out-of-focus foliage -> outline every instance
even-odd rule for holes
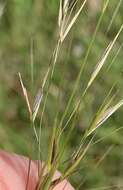
[[[28,113],[26,107],[18,77],[18,71],[22,74],[24,83],[28,90],[31,101],[34,97],[31,92],[31,76],[30,53],[30,45],[33,38],[34,44],[34,90],[33,94],[36,94],[41,85],[41,83],[47,70],[51,55],[57,39],[57,21],[59,1],[53,0],[10,0],[0,1],[0,92],[0,147],[4,149],[27,155],[32,155],[35,159],[36,146],[33,131],[29,123]],[[48,99],[46,108],[43,119],[42,151],[46,158],[49,132],[53,124],[58,107],[59,107],[59,118],[61,118],[75,83],[76,78],[90,42],[101,12],[103,1],[97,0],[88,0],[88,3],[84,9],[63,46],[61,50],[53,78]],[[115,133],[111,133],[123,125],[122,108],[116,113],[97,131],[96,140],[108,136],[102,141],[92,146],[86,157],[81,164],[82,169],[72,177],[71,178],[72,183],[77,187],[79,183],[82,183],[80,189],[114,185],[123,185],[122,178],[123,180],[123,142],[122,138],[123,134],[122,130]],[[67,147],[66,155],[76,148],[80,140],[84,130],[90,123],[96,112],[113,84],[116,83],[113,93],[117,93],[117,100],[123,98],[123,52],[122,48],[110,69],[108,69],[111,62],[123,42],[123,34],[121,34],[108,59],[97,79],[89,90],[81,105],[80,111],[78,113],[78,121],[71,138],[71,140]],[[119,1],[114,0],[110,0],[108,7],[104,16],[93,46],[87,61],[76,95],[70,109],[73,109],[85,87],[90,76],[96,64],[109,43],[113,39],[123,22],[123,4],[122,0],[118,11],[109,31],[107,32],[109,26],[115,9]],[[110,147],[112,146],[109,153],[99,166],[97,164]],[[60,104],[57,98],[59,88],[61,97]],[[37,119],[37,129],[39,125],[40,113]],[[62,139],[64,140],[67,133],[67,129]]]

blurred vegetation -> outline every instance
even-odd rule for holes
[[[59,1],[53,0],[11,0],[1,1],[0,2],[0,92],[0,148],[22,154],[27,155],[32,155],[33,158],[37,158],[36,155],[37,151],[33,131],[29,123],[28,113],[23,96],[17,72],[21,72],[25,84],[28,90],[31,101],[40,87],[48,67],[51,55],[57,39],[57,21]],[[101,12],[102,0],[97,0],[99,5],[92,3],[94,0],[88,0],[88,3],[82,13],[63,46],[59,56],[59,61],[56,66],[43,120],[42,141],[42,151],[46,158],[47,150],[47,145],[50,131],[52,127],[57,110],[59,108],[59,120],[63,113],[73,88],[78,73],[91,39]],[[123,134],[122,130],[112,133],[123,125],[123,109],[121,108],[97,131],[96,140],[106,136],[104,140],[92,146],[87,155],[82,162],[80,170],[71,177],[72,184],[76,187],[81,184],[80,189],[92,188],[106,186],[123,186]],[[66,148],[66,155],[76,148],[86,127],[88,126],[105,97],[114,83],[116,83],[114,93],[117,92],[117,100],[120,100],[123,96],[123,51],[122,47],[112,66],[108,69],[111,62],[122,44],[123,34],[121,34],[108,59],[106,64],[97,79],[89,90],[84,100],[78,113],[78,119],[70,141]],[[107,32],[114,11],[118,4],[117,0],[110,0],[108,7],[104,16],[86,65],[75,97],[71,107],[71,111],[79,98],[86,84],[93,69],[107,45],[113,39],[123,22],[123,1],[120,5],[117,13],[109,31]],[[33,95],[31,92],[31,81],[30,48],[32,39],[34,42],[34,86]],[[110,151],[97,168],[98,162],[109,149]],[[40,121],[40,112],[37,119],[37,129]],[[60,103],[57,96],[60,89]],[[63,137],[63,142],[67,134],[67,129]],[[118,189],[116,188],[108,188],[111,189]]]

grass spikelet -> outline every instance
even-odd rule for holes
[[[33,112],[32,117],[33,123],[35,121],[39,108],[42,100],[43,94],[42,89],[39,89],[39,90],[35,98],[33,106]]]
[[[87,1],[88,0],[84,0],[84,1],[77,12],[72,19],[63,33],[63,31],[61,31],[61,36],[60,34],[61,38],[61,42],[63,42],[66,37],[74,24],[75,23],[83,8]]]
[[[62,22],[63,16],[63,0],[60,0],[59,12],[58,23],[59,27],[60,27]]]
[[[123,104],[123,100],[119,101],[115,106],[109,107],[110,103],[112,102],[113,98],[109,101],[109,103],[104,106],[104,109],[103,107],[99,114],[97,114],[96,118],[95,118],[90,127],[89,130],[88,129],[85,136],[87,137],[88,136],[104,123],[108,118],[112,116],[112,114],[114,114]]]
[[[114,45],[123,29],[123,25],[122,25],[114,39],[108,46],[106,49],[106,50],[103,55],[101,59],[101,61],[99,61],[99,62],[96,66],[96,67],[93,72],[87,86],[87,90],[89,88],[99,73],[106,61],[109,55],[109,54],[111,51]]]
[[[25,98],[28,110],[30,115],[30,119],[32,120],[32,111],[31,107],[28,96],[27,91],[23,83],[22,78],[20,73],[18,73],[20,82],[22,88],[23,94]]]

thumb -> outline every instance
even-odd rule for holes
[[[38,162],[34,161],[31,161],[30,167],[30,171],[29,168],[29,158],[12,153],[8,153],[4,151],[1,150],[0,153],[0,189],[3,190],[35,190],[38,180]],[[67,180],[64,180],[64,181],[55,186],[53,190],[74,190],[74,189]],[[60,175],[60,173],[56,171],[55,178],[58,178]],[[28,184],[27,182],[28,180]]]

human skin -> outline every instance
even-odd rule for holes
[[[29,158],[12,153],[10,153],[0,150],[0,190],[35,190],[36,185],[38,181],[38,162],[36,161],[31,161],[30,170],[29,169]],[[53,190],[74,190],[74,189],[67,180],[65,180],[59,184],[55,186]],[[60,175],[58,171],[55,175],[55,178],[58,178]],[[28,181],[28,185],[27,185],[27,181]],[[29,170],[30,172],[28,172]],[[29,175],[27,174],[29,173]],[[28,178],[29,180],[27,180]],[[26,185],[27,187],[26,189]]]

